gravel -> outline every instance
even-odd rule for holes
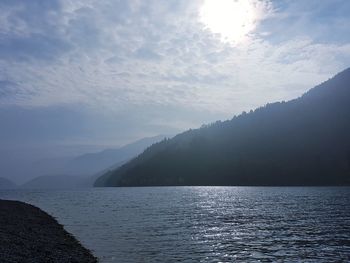
[[[29,262],[38,263],[43,262],[47,263],[84,262],[84,263],[97,262],[97,260],[88,249],[84,248],[81,244],[58,223],[53,217],[36,207],[22,202],[14,201],[0,200],[0,262],[5,263],[23,262],[24,263]]]

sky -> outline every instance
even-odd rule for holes
[[[190,128],[196,128],[205,123],[229,119],[238,114],[272,102],[292,99],[350,66],[350,1],[346,0],[190,0],[0,0],[0,146],[0,156],[3,161],[12,156],[27,158],[71,154],[116,147],[140,138],[162,134],[172,135]]]

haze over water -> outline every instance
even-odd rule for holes
[[[119,188],[47,191],[43,190],[1,190],[0,199],[13,199],[25,201],[38,206],[52,215],[73,234],[103,262],[268,262],[346,262],[350,260],[350,187],[344,187],[161,187],[147,187],[143,188]]]

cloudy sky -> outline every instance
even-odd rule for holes
[[[24,152],[32,147],[46,147],[57,153],[57,147],[78,145],[84,147],[108,148],[123,144],[139,138],[160,134],[172,134],[220,119],[224,120],[242,112],[271,102],[291,99],[299,96],[308,89],[350,66],[350,0],[274,0],[91,0],[0,0],[0,143],[5,154]]]

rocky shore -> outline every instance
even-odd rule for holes
[[[52,217],[43,211],[36,207],[22,202],[14,201],[0,200],[0,262],[4,263],[27,262],[39,263],[43,262],[47,263],[84,262],[84,263],[97,262],[97,259],[93,256],[89,250],[85,248]]]

